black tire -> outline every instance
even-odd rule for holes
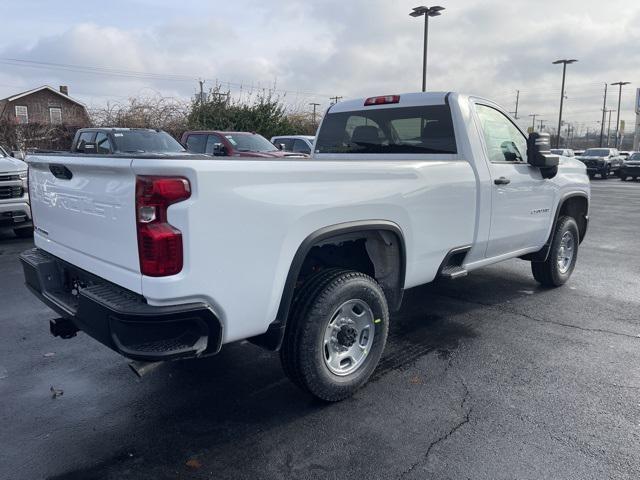
[[[377,282],[366,274],[354,271],[338,269],[331,269],[320,272],[305,282],[294,300],[294,304],[288,320],[280,356],[284,371],[294,384],[322,400],[330,402],[339,401],[349,397],[367,381],[375,369],[382,355],[388,334],[389,316],[387,303],[383,291]],[[324,333],[336,310],[346,302],[353,299],[361,300],[370,308],[373,315],[373,339],[367,355],[353,372],[342,376],[334,374],[325,363]]]
[[[33,227],[25,227],[21,228],[18,228],[14,229],[14,233],[17,237],[22,238],[29,238],[33,237],[34,230]]]
[[[579,231],[576,221],[572,217],[566,216],[562,216],[558,220],[554,229],[553,238],[546,262],[531,262],[532,273],[536,281],[547,287],[558,287],[564,284],[570,277],[575,267],[578,255],[579,239]],[[560,270],[557,259],[563,236],[568,232],[573,236],[573,255],[568,268],[564,273]]]
[[[620,177],[621,181],[625,181],[627,180],[627,176],[622,174],[620,174]]]
[[[609,178],[610,174],[610,166],[607,166],[604,171],[601,172],[601,178],[605,180]]]
[[[593,179],[595,176],[596,175],[592,173],[588,173],[588,175],[589,179]]]

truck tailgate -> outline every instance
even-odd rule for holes
[[[140,294],[141,284],[137,243],[135,203],[136,176],[131,169],[131,159],[126,158],[71,155],[67,156],[29,156],[29,184],[31,196],[31,206],[34,219],[36,246],[76,266]]]

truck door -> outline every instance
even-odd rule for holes
[[[508,116],[492,106],[476,104],[476,111],[483,135],[487,160],[491,176],[492,200],[491,223],[486,257],[493,257],[532,247],[541,247],[547,239],[556,189],[554,183],[542,178],[540,170],[527,163],[527,138]]]

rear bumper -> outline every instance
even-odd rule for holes
[[[103,344],[128,358],[145,361],[157,361],[214,354],[220,350],[222,339],[222,325],[209,306],[203,303],[195,303],[158,307],[148,305],[144,297],[77,268],[40,249],[35,248],[24,252],[20,255],[26,284],[32,292],[51,308],[78,328]]]

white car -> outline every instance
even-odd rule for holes
[[[23,161],[13,157],[4,148],[0,147],[0,228],[8,228],[12,229],[16,236],[23,238],[30,237],[33,231],[32,226],[27,185],[27,164]]]
[[[313,145],[315,138],[314,136],[302,135],[289,135],[287,136],[275,136],[271,138],[271,143],[272,143],[285,151],[299,153],[311,154],[313,150]]]
[[[551,154],[563,156],[567,157],[572,158],[576,156],[574,150],[564,148],[566,149],[551,149]]]
[[[544,286],[559,287],[571,277],[588,224],[590,185],[584,164],[574,159],[549,155],[549,135],[533,133],[528,137],[501,106],[482,98],[454,93],[411,93],[345,101],[332,105],[322,121],[311,159],[177,158],[130,156],[42,155],[29,157],[36,248],[20,255],[28,286],[61,317],[52,322],[51,333],[68,339],[79,329],[131,360],[155,362],[162,360],[213,355],[225,344],[244,339],[280,353],[285,372],[299,387],[328,402],[346,398],[367,381],[381,358],[393,312],[400,308],[404,290],[443,278],[455,279],[484,266],[516,257],[531,262],[533,277]]]

